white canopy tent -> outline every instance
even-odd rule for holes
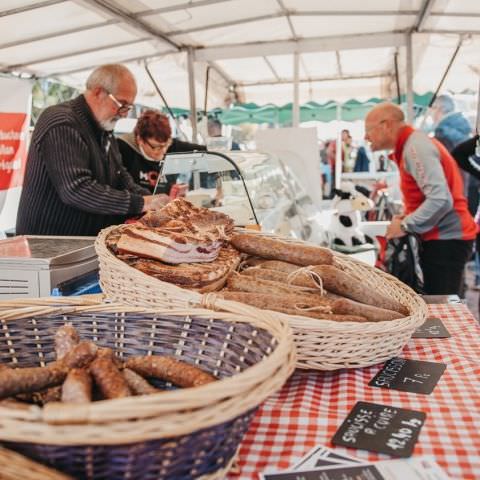
[[[208,108],[228,106],[234,100],[250,102],[283,104],[294,101],[294,125],[298,120],[298,105],[311,100],[318,102],[356,98],[362,101],[373,96],[385,98],[396,96],[395,67],[396,57],[401,93],[407,93],[410,115],[412,111],[412,93],[435,89],[460,41],[460,52],[444,84],[444,89],[457,92],[477,88],[480,69],[480,2],[476,0],[372,0],[365,2],[346,0],[218,0],[3,0],[0,5],[0,67],[3,73],[55,77],[69,84],[83,88],[85,78],[94,67],[103,63],[126,62],[138,77],[140,102],[159,107],[161,102],[144,68],[146,62],[171,107],[202,108],[205,94],[206,66],[210,66]]]

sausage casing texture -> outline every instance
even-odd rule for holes
[[[15,369],[5,368],[0,371],[0,398],[4,398],[10,396],[22,393],[26,393],[38,391],[61,384],[64,380],[67,374],[67,370],[61,365],[52,364],[46,367],[19,368]]]
[[[36,392],[20,394],[16,395],[15,398],[22,401],[32,403],[39,405],[44,405],[50,402],[54,402],[61,401],[62,385],[57,386],[48,388],[44,390]]]
[[[200,368],[178,360],[172,357],[153,355],[152,356],[132,357],[128,358],[125,364],[126,367],[145,377],[155,377],[170,382],[175,385],[181,387],[195,387],[210,383],[216,380],[214,376]]]
[[[250,268],[243,271],[241,275],[249,276],[255,279],[269,280],[281,283],[287,285],[291,285],[310,289],[313,293],[317,290],[319,294],[319,284],[311,275],[308,270],[302,270],[304,271],[295,270],[299,272],[296,276],[291,276],[287,273],[281,271],[265,268]]]
[[[80,338],[78,333],[71,323],[67,323],[58,329],[55,334],[54,341],[56,356],[57,360],[61,360],[69,352],[80,342]]]
[[[136,395],[144,395],[148,394],[157,393],[161,391],[150,384],[147,380],[137,373],[129,368],[124,368],[122,373],[128,385],[132,392]]]
[[[266,236],[251,234],[237,234],[232,237],[231,244],[238,250],[253,255],[262,257],[266,259],[280,260],[303,266],[312,265],[329,264],[333,264],[333,253],[328,249],[321,247],[305,245],[301,245],[270,238]]]
[[[61,399],[62,402],[79,403],[90,403],[92,400],[92,378],[86,369],[71,369],[68,374],[67,377],[62,386]]]
[[[332,301],[332,309],[333,313],[351,315],[360,315],[366,317],[370,321],[388,321],[398,319],[404,316],[398,312],[381,308],[374,306],[360,303],[349,299],[344,298],[342,299],[337,299]]]
[[[329,301],[320,294],[320,291],[316,292],[305,291],[303,287],[295,286],[273,281],[254,278],[245,275],[231,274],[227,280],[228,289],[232,291],[238,291],[251,292],[252,294],[261,293],[275,294],[288,296],[294,304],[300,302],[310,306],[323,305],[328,305]]]
[[[93,342],[89,341],[81,341],[60,360],[56,363],[64,365],[67,369],[76,368],[81,368],[86,366],[92,362],[96,356],[98,348]]]
[[[111,358],[104,356],[95,359],[90,366],[90,372],[104,397],[108,399],[125,397],[133,395],[124,377]]]
[[[220,291],[216,295],[227,300],[235,301],[247,304],[261,309],[265,309],[296,316],[300,316],[318,319],[338,321],[364,322],[368,320],[364,317],[359,315],[346,315],[329,313],[329,310],[319,310],[315,308],[313,310],[303,309],[299,307],[295,308],[295,301],[289,300],[289,296],[274,294],[260,294],[262,293],[253,294],[248,292]]]
[[[328,290],[361,303],[379,307],[384,309],[396,311],[408,316],[408,309],[395,299],[381,294],[367,286],[363,282],[357,278],[352,276],[338,268],[330,265],[312,267],[312,271],[318,274],[322,279],[324,287]]]

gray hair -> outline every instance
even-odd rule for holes
[[[443,114],[447,114],[454,111],[455,109],[455,104],[453,98],[448,95],[441,95],[436,98],[434,103],[434,107],[438,108]]]
[[[98,67],[88,76],[86,83],[86,90],[93,90],[94,88],[101,87],[110,93],[114,93],[117,91],[119,83],[124,77],[129,77],[136,83],[133,75],[128,68],[121,64],[106,64]]]

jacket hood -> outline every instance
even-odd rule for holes
[[[120,136],[118,138],[126,143],[139,154],[143,157],[143,155],[136,141],[135,135],[132,131],[131,133],[127,133]]]

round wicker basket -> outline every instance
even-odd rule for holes
[[[297,367],[307,369],[330,370],[363,367],[379,363],[398,355],[410,338],[415,329],[425,321],[427,312],[426,304],[413,290],[392,276],[345,255],[335,252],[335,265],[350,274],[372,290],[394,298],[409,309],[409,316],[396,320],[379,322],[337,322],[283,314],[269,311],[272,316],[279,319],[287,319],[293,329],[297,355]],[[113,230],[124,227],[120,226],[103,229],[98,236],[95,245],[100,265],[100,283],[103,291],[110,299],[132,305],[177,308],[200,306],[211,309],[240,313],[244,311],[245,305],[216,297],[214,293],[203,294],[181,288],[175,285],[161,281],[135,269],[115,257],[106,245],[106,239]],[[294,243],[307,244],[304,242],[249,230],[249,234],[265,235]],[[259,315],[268,311],[256,309]]]
[[[169,383],[162,386],[168,390],[161,393],[81,404],[48,403],[43,407],[8,401],[0,401],[0,442],[5,446],[75,477],[119,479],[223,478],[233,461],[239,444],[258,405],[272,393],[280,388],[294,369],[295,355],[292,333],[287,321],[280,321],[266,313],[260,317],[254,308],[242,315],[198,309],[148,309],[126,305],[101,303],[103,296],[38,299],[0,302],[0,363],[20,367],[43,366],[55,359],[53,338],[57,327],[71,321],[83,338],[93,340],[97,345],[112,348],[120,358],[136,355],[158,354],[175,356],[214,374],[220,380],[194,389],[174,389]]]

